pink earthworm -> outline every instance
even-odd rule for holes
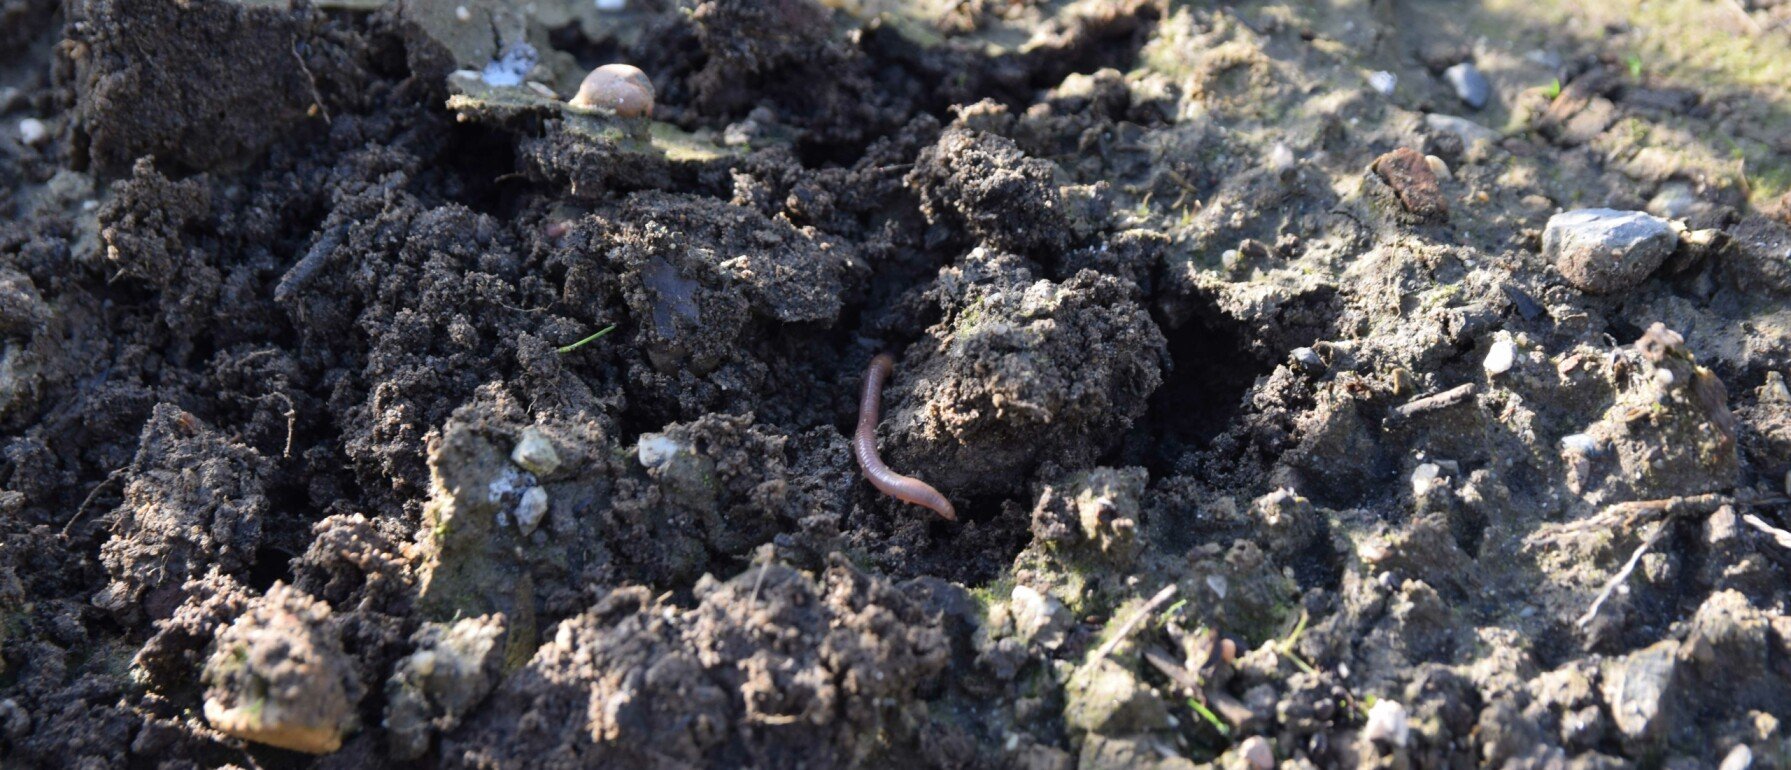
[[[873,358],[866,374],[861,395],[859,419],[853,441],[854,455],[865,477],[880,491],[901,501],[921,506],[934,511],[947,520],[956,521],[955,511],[950,501],[934,487],[918,479],[893,472],[879,457],[876,434],[880,410],[880,390],[893,369],[894,359],[890,354],[882,353]]]

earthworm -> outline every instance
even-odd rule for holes
[[[894,359],[890,354],[882,353],[873,358],[866,374],[861,397],[859,419],[853,442],[854,455],[865,477],[881,492],[902,501],[928,508],[948,520],[956,521],[955,511],[950,501],[935,488],[918,479],[892,472],[878,455],[876,432],[880,409],[880,392],[893,367]]]

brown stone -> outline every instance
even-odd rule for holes
[[[1380,156],[1371,166],[1372,170],[1393,189],[1404,209],[1422,220],[1439,221],[1447,219],[1448,207],[1435,173],[1423,155],[1412,149],[1402,147]]]

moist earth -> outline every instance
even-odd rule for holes
[[[33,768],[362,767],[1087,767],[1791,767],[1791,90],[1791,3],[1191,2],[1176,0],[642,0],[583,2],[0,0],[0,766]],[[890,468],[933,484],[955,504],[957,522],[880,494],[859,475],[850,437],[868,362],[895,355],[876,438]],[[658,98],[649,118],[567,105],[587,71],[607,62],[640,66]]]

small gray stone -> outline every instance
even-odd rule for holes
[[[1548,221],[1543,237],[1543,252],[1557,267],[1570,284],[1590,294],[1610,294],[1634,288],[1656,270],[1673,251],[1678,238],[1667,221],[1642,212],[1605,209],[1581,209],[1557,214]]]
[[[1240,744],[1238,751],[1253,770],[1272,770],[1275,766],[1275,759],[1272,746],[1267,739],[1261,736],[1250,736]]]
[[[1478,110],[1485,106],[1491,94],[1491,87],[1484,75],[1471,63],[1464,62],[1450,67],[1444,72],[1444,77],[1454,89],[1458,97],[1471,108]]]
[[[543,477],[551,474],[560,467],[561,460],[551,440],[538,428],[531,426],[523,430],[519,440],[510,456],[514,463],[539,477]]]
[[[1010,608],[1019,640],[1027,643],[1036,642],[1047,649],[1055,649],[1061,645],[1073,621],[1067,608],[1058,599],[1043,594],[1029,586],[1016,585],[1011,593]]]
[[[1464,117],[1433,113],[1425,116],[1426,125],[1432,130],[1457,135],[1465,146],[1470,146],[1479,141],[1492,142],[1498,140],[1499,133]]]
[[[1567,451],[1586,456],[1594,456],[1600,453],[1600,444],[1598,439],[1585,433],[1577,433],[1564,436],[1561,441],[1563,448]]]
[[[1291,351],[1290,355],[1292,359],[1300,369],[1308,373],[1317,374],[1324,372],[1326,368],[1325,362],[1311,347],[1299,347]]]
[[[1614,722],[1625,737],[1634,740],[1648,739],[1666,727],[1668,717],[1666,713],[1674,702],[1685,697],[1678,692],[1676,672],[1679,643],[1669,638],[1608,664],[1602,676],[1603,692]]]
[[[1682,219],[1694,212],[1701,202],[1690,185],[1683,182],[1670,182],[1661,186],[1655,196],[1651,198],[1646,207],[1649,213],[1669,219]]]
[[[531,534],[538,526],[548,508],[548,497],[545,489],[537,486],[529,488],[523,495],[516,509],[515,516],[520,531],[525,535]]]

